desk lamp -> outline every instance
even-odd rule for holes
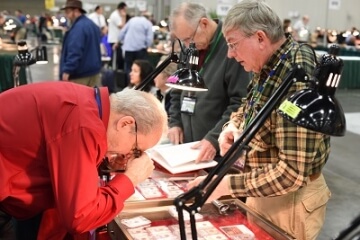
[[[196,68],[198,64],[198,51],[196,48],[195,43],[191,42],[188,49],[184,50],[179,40],[178,40],[180,44],[181,50],[185,57],[185,61],[180,61],[179,57],[174,51],[174,47],[175,41],[172,42],[172,48],[171,52],[167,58],[134,89],[137,90],[142,90],[158,75],[172,62],[180,64],[185,65],[185,67],[178,70],[173,75],[169,77],[167,85],[173,87],[184,90],[197,91],[205,91],[207,90],[203,80],[199,73],[197,72]]]
[[[195,214],[200,211],[202,206],[207,200],[228,171],[244,152],[255,135],[259,130],[276,106],[281,105],[277,111],[280,115],[292,122],[303,127],[332,136],[344,136],[346,128],[345,117],[342,108],[334,95],[339,82],[343,66],[343,61],[335,56],[338,48],[334,46],[331,47],[329,54],[324,55],[318,63],[314,50],[307,44],[303,44],[296,50],[291,69],[273,94],[251,122],[247,126],[238,140],[234,142],[230,149],[199,185],[182,194],[175,198],[174,204],[177,208],[181,240],[186,239],[185,226],[183,210],[189,212],[192,239],[196,240],[197,236],[195,220]],[[316,64],[315,70],[313,74],[313,78],[310,79],[303,68],[295,63],[296,55],[297,51],[304,46],[308,47],[312,50]],[[281,100],[286,96],[291,86],[297,81],[311,83],[310,89],[305,89],[295,93],[280,104]]]
[[[22,40],[18,42],[18,53],[15,57],[13,62],[14,68],[13,70],[14,86],[15,87],[19,86],[19,72],[21,68],[22,67],[26,67],[31,65],[35,63],[38,64],[44,64],[48,63],[47,55],[47,51],[45,46],[40,47],[36,47],[36,48],[30,51],[29,50],[27,44],[25,40]],[[36,52],[35,56],[33,55],[32,51]]]
[[[354,219],[353,219],[349,226],[346,229],[342,230],[334,240],[353,240],[360,239],[360,215],[359,215]]]
[[[194,42],[191,42],[189,46],[188,51],[186,55],[186,66],[178,70],[168,78],[166,85],[170,87],[179,89],[183,90],[194,91],[208,91],[203,80],[202,76],[198,73],[197,69],[199,58],[199,54]]]

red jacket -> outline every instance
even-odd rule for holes
[[[0,93],[0,209],[18,219],[25,219],[30,218],[46,210],[53,209],[44,215],[38,239],[51,239],[48,233],[55,233],[54,227],[60,235],[67,232],[78,233],[94,229],[111,221],[122,209],[125,200],[133,194],[134,187],[132,183],[125,175],[119,174],[105,186],[99,187],[97,167],[100,163],[107,150],[107,142],[106,131],[108,123],[110,110],[109,95],[106,88],[101,88],[102,121],[99,117],[99,112],[93,88],[67,82],[46,82],[22,86]],[[53,215],[58,215],[54,220]]]

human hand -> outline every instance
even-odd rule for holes
[[[183,143],[183,130],[179,127],[173,127],[168,130],[168,137],[171,143],[175,144],[179,144]]]
[[[226,175],[220,182],[216,188],[211,194],[210,197],[205,201],[208,203],[213,201],[214,200],[218,199],[223,196],[230,195],[231,195],[229,187],[230,186],[229,181],[229,177]],[[198,177],[192,181],[189,182],[186,187],[187,187],[187,190],[189,190],[194,187],[199,185],[207,176],[201,176],[199,177]],[[218,176],[214,176],[214,178],[212,179],[214,179]]]
[[[208,161],[213,160],[216,154],[216,150],[214,146],[207,140],[206,139],[202,139],[199,143],[196,144],[191,147],[193,149],[200,149],[199,155],[195,161],[196,163]]]
[[[241,132],[238,128],[237,129],[233,123],[229,123],[227,127],[221,132],[218,139],[219,143],[220,153],[221,156],[224,156],[234,142],[236,140],[240,137],[241,133]]]
[[[132,182],[134,186],[144,181],[151,176],[152,173],[155,167],[153,162],[149,156],[145,153],[141,153],[143,154],[138,158],[135,158],[128,161],[127,166],[127,170],[123,173],[128,176],[128,177]]]
[[[119,44],[118,43],[114,43],[112,46],[112,50],[115,51],[117,49]]]
[[[65,81],[69,81],[69,74],[67,73],[63,73],[62,76],[62,80]]]

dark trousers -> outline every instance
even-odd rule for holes
[[[115,66],[117,68],[112,70],[123,70],[124,68],[124,60],[122,52],[121,44],[118,44],[118,46],[116,50],[114,51],[113,49],[112,58],[111,56],[110,66],[114,66],[113,63],[113,61],[116,61]],[[114,43],[110,43],[111,47],[113,47]]]
[[[0,239],[16,240],[16,232],[15,228],[14,223],[12,220],[12,217],[5,213],[0,210]]]
[[[125,51],[125,70],[127,81],[128,83],[130,79],[129,77],[129,73],[130,73],[133,62],[137,59],[142,59],[147,60],[148,58],[148,56],[147,49],[142,49],[138,51]]]
[[[42,214],[40,214],[30,219],[20,221],[16,220],[9,215],[4,212],[0,210],[0,239],[9,240],[36,240],[42,216]]]

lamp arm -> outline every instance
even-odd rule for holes
[[[360,215],[359,215],[354,219],[352,220],[349,226],[340,232],[336,238],[333,239],[336,240],[348,240],[355,239],[356,236],[358,238],[360,235],[360,230],[359,232],[360,224]]]
[[[183,215],[183,210],[185,210],[189,213],[190,217],[191,230],[192,234],[192,239],[197,239],[195,220],[195,213],[199,212],[204,204],[229,170],[238,159],[243,154],[243,150],[246,150],[247,146],[269,116],[275,107],[288,92],[292,84],[296,82],[298,78],[307,76],[304,70],[300,65],[294,65],[292,69],[288,73],[277,89],[262,108],[256,116],[245,129],[239,139],[235,141],[229,150],[214,168],[209,173],[203,181],[199,185],[180,195],[174,199],[174,204],[178,212],[178,218],[179,222],[180,234],[182,240],[186,239],[184,218]],[[193,200],[191,205],[184,205],[191,200]]]
[[[169,64],[173,62],[175,63],[179,63],[179,58],[177,54],[172,50],[172,51],[169,55],[159,66],[155,68],[155,70],[148,75],[141,83],[134,88],[136,90],[138,90],[143,91],[143,90],[150,82],[154,80],[154,78],[162,72]]]

